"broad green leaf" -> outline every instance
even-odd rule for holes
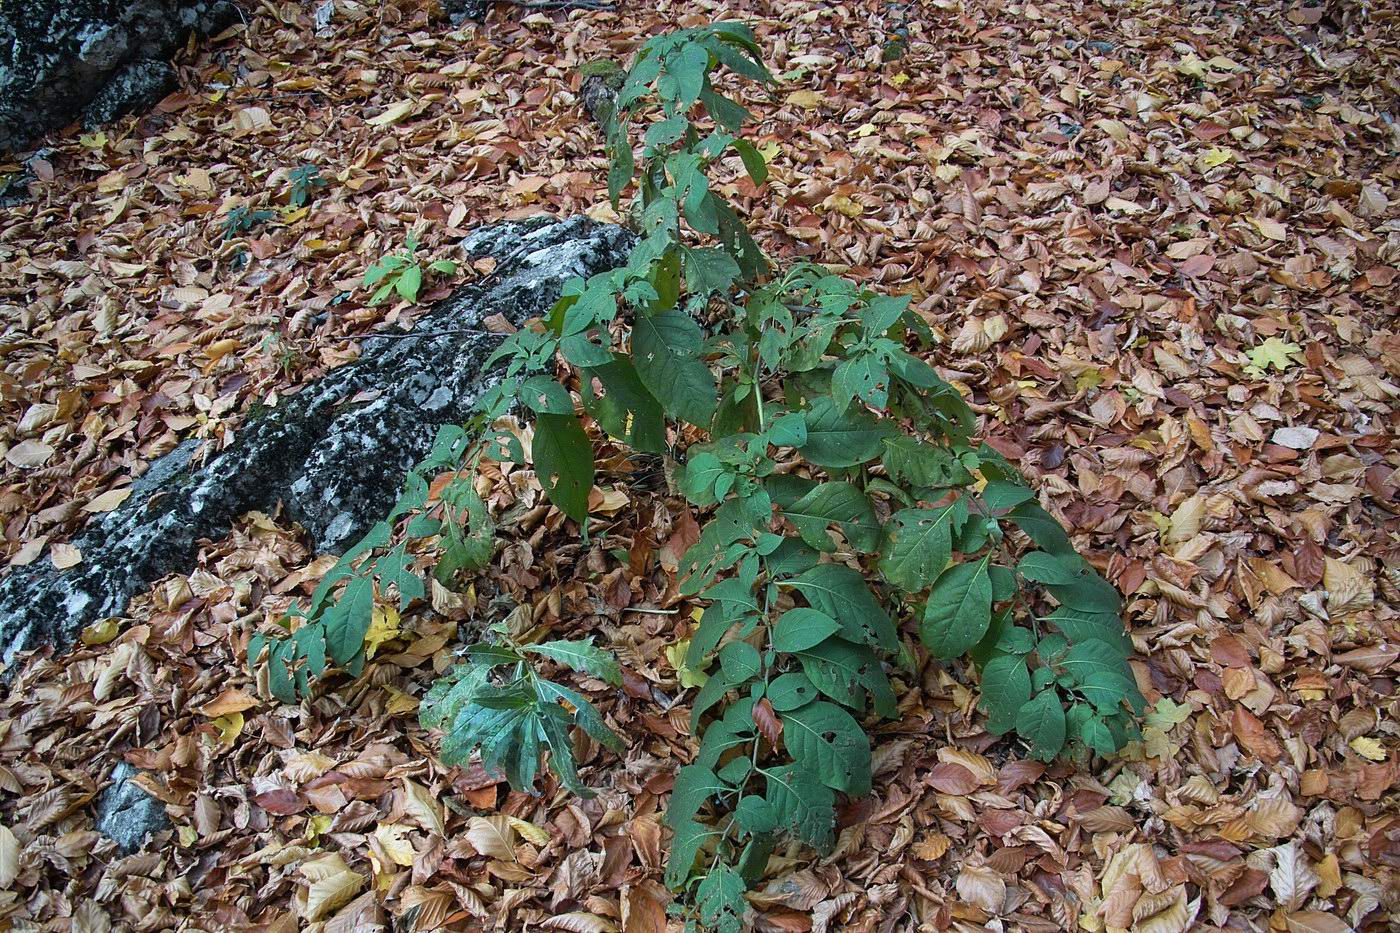
[[[772,646],[779,651],[792,653],[813,647],[841,629],[840,624],[826,614],[810,608],[798,607],[789,610],[779,618],[772,631]]]
[[[759,651],[752,645],[743,641],[732,641],[724,646],[719,653],[718,659],[725,677],[730,683],[737,684],[746,682],[758,676],[762,669],[762,665]]]
[[[641,452],[662,453],[667,447],[663,408],[641,381],[628,358],[616,355],[611,362],[585,369],[582,374],[581,384],[584,407],[610,437],[622,439]]]
[[[814,400],[808,412],[807,426],[808,432],[807,442],[799,448],[804,457],[817,466],[829,468],[844,468],[862,464],[880,455],[885,439],[898,430],[887,421],[877,420],[867,412],[853,409],[841,412],[830,398],[821,397]]]
[[[621,686],[622,677],[619,665],[610,653],[593,645],[591,637],[581,640],[558,640],[523,646],[520,650],[549,658],[580,672],[589,674],[615,686]]]
[[[546,414],[569,415],[574,414],[574,403],[567,389],[549,376],[538,375],[525,380],[517,391],[517,397],[528,407],[538,413]]]
[[[1062,555],[1074,553],[1073,545],[1063,527],[1052,515],[1037,503],[1029,501],[1018,505],[1009,512],[1007,517],[1029,536],[1038,547],[1052,554]]]
[[[1087,566],[1083,560],[1076,555],[1065,555],[1034,551],[1024,556],[1017,566],[1017,571],[1029,580],[1049,585],[1070,586],[1077,582]]]
[[[726,292],[734,281],[740,276],[740,268],[734,259],[723,249],[711,247],[699,248],[681,247],[687,283],[692,293],[701,296],[714,292]]]
[[[1119,673],[1126,679],[1131,678],[1131,671],[1123,655],[1113,644],[1097,639],[1088,639],[1072,644],[1059,665],[1077,682],[1084,682],[1094,671],[1111,671]]]
[[[1014,728],[1019,710],[1031,699],[1031,680],[1025,658],[1021,656],[1001,654],[995,656],[982,668],[979,707],[989,714],[988,731],[996,736],[1002,734]]]
[[[884,409],[888,403],[889,383],[889,372],[884,358],[876,352],[858,352],[843,359],[837,364],[832,376],[833,399],[837,410],[844,412],[855,399],[876,409]]]
[[[886,580],[908,593],[921,591],[937,579],[951,558],[953,537],[961,528],[967,517],[966,501],[960,498],[944,506],[932,509],[906,509],[893,514],[878,566]]]
[[[747,905],[744,895],[746,888],[744,881],[736,871],[723,863],[716,863],[708,874],[700,882],[695,891],[695,904],[703,929],[715,933],[742,933]]]
[[[806,706],[781,713],[780,718],[783,724],[782,738],[784,746],[798,764],[813,771],[821,782],[834,789],[860,797],[870,792],[870,778],[871,756],[869,740],[859,723],[840,706],[822,701],[815,701]]]
[[[775,829],[778,821],[777,815],[767,800],[754,794],[741,799],[735,809],[735,815],[741,826],[750,833],[768,833]]]
[[[541,678],[536,681],[537,690],[545,701],[564,700],[574,707],[574,722],[586,733],[601,744],[615,751],[621,751],[624,746],[622,739],[606,725],[600,713],[587,699],[577,692],[550,681]]]
[[[807,677],[824,694],[853,709],[863,712],[865,708],[864,691],[870,694],[877,714],[883,717],[893,716],[896,711],[895,695],[879,660],[868,647],[839,638],[830,638],[820,643],[796,653]]]
[[[817,698],[817,690],[807,676],[800,673],[791,672],[780,675],[768,685],[765,695],[775,710],[781,712],[795,709]]]
[[[538,480],[551,502],[569,517],[581,522],[587,517],[588,501],[596,474],[591,442],[577,418],[572,415],[541,414],[536,418],[533,445],[534,464]]]
[[[818,550],[829,552],[836,550],[836,544],[827,531],[829,525],[836,524],[852,547],[863,552],[873,551],[878,545],[880,527],[871,502],[859,489],[849,483],[837,481],[818,484],[793,504],[782,507],[782,513],[797,529],[803,540]]]
[[[824,855],[831,851],[835,840],[834,792],[809,768],[796,763],[764,770],[764,775],[767,779],[766,796],[776,815],[778,828],[786,830]]]
[[[787,583],[801,592],[812,607],[839,622],[846,639],[859,643],[866,643],[891,651],[896,650],[898,642],[894,625],[879,603],[874,597],[861,574],[847,566],[827,563],[811,568]]]
[[[668,887],[675,889],[681,888],[687,881],[703,846],[711,839],[718,839],[724,835],[724,830],[693,820],[672,822],[673,830],[670,852],[665,871],[664,880]]]
[[[1032,756],[1043,761],[1053,760],[1065,743],[1066,727],[1064,711],[1059,697],[1053,688],[1043,690],[1021,708],[1016,717],[1016,732],[1032,744]]]
[[[335,604],[325,614],[325,640],[327,651],[336,665],[346,665],[362,650],[366,634],[372,621],[374,588],[372,579],[366,576],[353,579],[346,587]]]
[[[966,652],[981,640],[991,623],[992,587],[988,571],[990,556],[981,560],[962,563],[948,568],[935,582],[928,598],[920,628],[921,639],[935,657],[948,660]]]
[[[703,338],[699,327],[688,315],[676,310],[669,310],[650,317],[642,316],[635,320],[632,333],[632,362],[641,381],[656,398],[667,412],[692,424],[707,427],[714,413],[717,400],[717,388],[714,376],[707,365],[697,357]]]
[[[666,823],[675,828],[681,823],[692,820],[706,801],[713,795],[730,792],[733,788],[719,779],[709,768],[690,763],[677,771],[665,819]]]

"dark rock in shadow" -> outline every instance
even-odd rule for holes
[[[440,425],[463,421],[488,380],[481,366],[501,338],[486,331],[481,322],[496,314],[517,325],[548,310],[568,278],[604,271],[622,263],[632,242],[628,231],[580,217],[561,220],[545,217],[482,228],[463,242],[470,257],[493,257],[498,265],[487,281],[463,288],[433,308],[411,332],[366,336],[360,357],[283,400],[277,408],[249,418],[226,449],[200,458],[197,442],[187,441],[152,465],[119,509],[94,518],[73,542],[83,554],[82,563],[63,572],[46,558],[13,570],[0,583],[0,649],[8,665],[18,652],[49,644],[64,648],[90,623],[122,612],[131,597],[168,573],[190,569],[201,540],[222,538],[241,513],[283,503],[289,515],[305,527],[318,550],[336,552],[354,542],[393,506],[408,470],[426,454]]]
[[[0,150],[18,150],[46,132],[64,126],[83,114],[90,126],[153,105],[177,86],[169,60],[193,32],[204,37],[222,30],[239,18],[238,10],[229,0],[11,0],[0,5]]]

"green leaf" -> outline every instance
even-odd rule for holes
[[[665,818],[666,823],[674,828],[695,818],[700,809],[711,796],[731,792],[732,788],[716,776],[711,769],[694,764],[681,767],[677,772]]]
[[[992,586],[989,574],[990,555],[978,561],[961,563],[948,568],[936,581],[929,595],[920,629],[921,639],[936,658],[950,659],[966,652],[981,640],[991,623]]]
[[[739,155],[744,165],[745,169],[755,185],[762,185],[768,176],[768,166],[763,154],[751,143],[742,139],[736,139],[732,145]]]
[[[838,362],[832,376],[833,399],[837,410],[845,412],[854,399],[877,409],[884,409],[888,403],[889,375],[885,359],[876,352],[858,352]]]
[[[533,445],[534,464],[538,480],[551,502],[569,517],[581,522],[587,517],[588,499],[593,486],[595,471],[592,445],[580,422],[572,415],[541,414],[536,418]]]
[[[1077,682],[1083,683],[1094,671],[1110,671],[1118,673],[1126,680],[1131,680],[1131,671],[1122,653],[1113,644],[1097,639],[1087,639],[1071,645],[1059,665]]]
[[[345,665],[363,649],[364,641],[372,620],[374,587],[372,579],[366,575],[351,580],[336,602],[326,614],[324,622],[326,647],[331,658],[337,665]]]
[[[943,571],[951,557],[953,536],[959,532],[968,515],[965,500],[959,498],[944,506],[933,509],[904,509],[892,515],[878,567],[887,581],[907,592],[918,592],[930,585]]]
[[[1015,726],[1017,716],[1020,710],[1031,698],[1031,681],[1025,658],[1021,656],[1001,654],[993,657],[982,669],[979,707],[989,714],[988,731],[995,735],[1003,734]]]
[[[713,247],[703,248],[683,247],[682,248],[687,283],[691,292],[701,297],[713,292],[726,292],[740,273],[739,265],[725,250]]]
[[[1081,723],[1079,727],[1079,737],[1085,746],[1104,756],[1112,755],[1118,750],[1117,745],[1112,733],[1106,723],[1096,715],[1091,712]]]
[[[670,414],[697,426],[707,426],[713,416],[717,401],[716,381],[708,366],[697,356],[704,339],[698,323],[679,310],[669,310],[653,316],[641,316],[635,320],[632,333],[632,360],[640,380]]]
[[[789,610],[779,618],[772,631],[772,646],[779,651],[792,653],[813,647],[840,630],[841,625],[829,616],[812,608],[798,607]]]
[[[422,270],[417,264],[407,266],[396,280],[395,287],[400,296],[410,302],[416,302],[422,279]]]
[[[769,684],[765,694],[776,712],[783,712],[798,708],[817,698],[817,689],[805,674],[793,672],[780,675]]]
[[[824,701],[815,701],[805,706],[779,714],[783,725],[782,739],[784,746],[798,764],[813,771],[822,782],[833,789],[860,796],[870,793],[871,754],[869,740],[859,723],[841,707]]]
[[[785,830],[813,847],[824,856],[833,849],[835,820],[833,791],[821,782],[812,770],[799,764],[791,764],[762,771],[767,780],[766,797],[778,818],[777,828]]]
[[[777,827],[778,817],[772,806],[765,798],[754,795],[742,797],[735,809],[735,817],[746,831],[757,834],[771,832]]]
[[[694,820],[673,823],[673,833],[670,855],[665,869],[664,882],[671,888],[678,889],[684,886],[694,866],[701,849],[709,839],[722,837],[725,831]]]
[[[857,643],[866,643],[891,651],[897,649],[898,641],[893,623],[872,594],[861,574],[847,566],[827,563],[809,569],[787,584],[799,590],[812,607],[838,621],[846,638]]]
[[[668,57],[666,61],[666,70],[676,77],[677,85],[677,101],[682,111],[699,98],[709,66],[710,52],[697,43],[688,43],[680,47],[679,54]]]
[[[574,415],[574,403],[567,389],[552,378],[538,374],[522,382],[517,391],[517,397],[528,407],[535,412],[543,414]]]
[[[1066,555],[1035,551],[1024,556],[1017,566],[1017,571],[1029,580],[1055,586],[1071,586],[1077,582],[1086,566],[1085,562],[1076,555]]]
[[[610,437],[625,440],[638,450],[651,453],[665,453],[667,442],[662,406],[641,381],[629,358],[616,355],[609,363],[584,369],[581,384],[584,407]],[[600,387],[595,389],[595,379]]]
[[[703,929],[715,933],[741,933],[744,927],[743,917],[748,904],[744,898],[745,886],[744,881],[736,871],[725,864],[717,863],[698,885],[695,894],[695,903]]]
[[[1054,688],[1043,690],[1021,708],[1016,717],[1016,732],[1031,743],[1033,757],[1043,761],[1051,761],[1065,744],[1066,726],[1064,711],[1059,697]]]
[[[1021,529],[1039,548],[1052,554],[1062,555],[1074,553],[1073,545],[1063,527],[1052,515],[1037,503],[1029,501],[1016,506],[1006,516]]]
[[[758,676],[762,669],[762,664],[759,652],[753,645],[743,641],[732,641],[724,646],[719,653],[718,659],[726,680],[732,684],[742,684]]]
[[[589,674],[615,686],[621,686],[622,676],[619,665],[610,653],[593,645],[591,637],[575,641],[559,640],[521,646],[522,651],[547,657],[574,670]]]
[[[804,541],[821,551],[830,552],[836,550],[836,544],[827,531],[829,525],[836,524],[852,547],[863,552],[873,551],[878,545],[880,527],[871,502],[859,489],[847,482],[833,481],[817,485],[795,502],[782,507],[782,513],[795,527]]]
[[[887,421],[878,421],[867,412],[854,410],[840,411],[829,397],[814,399],[808,412],[808,440],[800,449],[805,458],[815,465],[828,468],[844,468],[862,464],[878,456],[883,448],[884,439],[898,430]]]
[[[796,653],[805,673],[812,684],[824,694],[853,709],[864,712],[865,704],[862,689],[870,694],[877,714],[883,717],[892,717],[896,711],[895,695],[879,660],[868,647],[837,638],[829,638],[821,643]]]
[[[596,741],[615,752],[624,750],[624,741],[607,726],[597,708],[579,693],[554,682],[540,678],[535,681],[537,690],[544,701],[564,700],[574,707],[574,722]]]

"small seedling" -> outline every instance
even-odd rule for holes
[[[365,273],[363,285],[367,288],[378,286],[368,303],[372,306],[380,304],[392,293],[397,292],[402,299],[415,304],[423,281],[425,271],[450,276],[457,272],[457,264],[450,260],[437,260],[425,266],[417,261],[415,254],[421,245],[414,234],[409,235],[404,249],[397,253],[377,259]]]
[[[289,175],[289,186],[288,202],[290,207],[297,208],[305,206],[312,198],[318,190],[327,186],[327,180],[321,177],[319,167],[313,164],[305,164],[293,170]]]
[[[253,228],[274,218],[275,212],[267,209],[251,210],[246,205],[240,205],[230,210],[222,222],[223,237],[225,241],[231,240],[236,234],[248,232]]]

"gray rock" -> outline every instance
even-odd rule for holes
[[[44,133],[73,121],[90,102],[96,102],[86,117],[96,123],[153,103],[173,88],[174,73],[167,62],[193,32],[205,36],[221,30],[239,17],[236,7],[227,0],[8,0],[0,5],[0,150],[18,150]]]
[[[393,507],[407,470],[426,454],[440,425],[464,420],[487,381],[481,366],[500,338],[482,328],[483,320],[497,314],[517,324],[546,312],[569,277],[596,273],[622,264],[633,239],[627,231],[579,217],[563,220],[542,217],[478,230],[462,244],[470,257],[493,257],[498,264],[487,282],[461,289],[427,313],[411,334],[365,338],[360,358],[282,400],[278,407],[248,420],[225,449],[199,460],[193,442],[186,442],[150,467],[118,510],[94,517],[72,543],[84,554],[81,564],[61,572],[44,559],[13,570],[0,583],[0,651],[8,665],[17,652],[50,644],[61,650],[89,623],[123,612],[131,596],[169,573],[190,569],[201,539],[220,539],[239,515],[283,502],[288,514],[305,527],[318,551],[341,551]]]
[[[133,781],[138,772],[133,766],[124,761],[117,764],[110,777],[112,782],[98,797],[96,803],[96,829],[115,841],[124,854],[130,854],[142,848],[148,837],[169,828],[170,822],[163,804],[150,796]]]

